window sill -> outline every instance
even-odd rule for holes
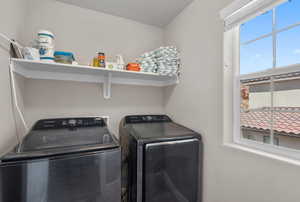
[[[237,149],[238,150],[247,152],[251,153],[268,158],[280,161],[286,163],[298,166],[300,166],[300,160],[297,160],[275,154],[265,151],[260,150],[256,148],[251,148],[250,146],[242,144],[234,143],[224,143],[223,146],[226,147],[233,149]]]

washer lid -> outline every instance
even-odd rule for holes
[[[23,140],[21,144],[16,146],[14,150],[3,157],[2,161],[22,159],[26,159],[50,156],[71,153],[111,148],[118,147],[118,143],[114,137],[109,132],[103,119],[95,118],[77,118],[75,119],[51,119],[38,121],[30,132]]]

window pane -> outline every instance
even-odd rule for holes
[[[242,45],[240,49],[240,73],[242,74],[246,74],[265,70],[273,67],[273,60],[272,41],[272,37],[268,37],[254,42],[247,45]]]
[[[270,144],[271,142],[270,143],[271,139],[270,137],[272,136],[264,136],[264,143]],[[274,140],[274,145],[279,146],[279,139],[277,135],[275,133]]]
[[[288,66],[288,65],[300,63],[300,26],[297,27],[283,32],[282,32],[277,35],[277,66],[279,67]]]
[[[241,101],[240,112],[241,134],[242,138],[257,141],[263,143],[266,137],[270,137],[271,115],[271,111],[270,109],[271,103],[270,82],[256,81],[258,82],[241,83]]]
[[[268,34],[272,32],[272,11],[270,11],[257,17],[247,22],[240,27],[240,39],[242,43],[262,36],[263,35]]]
[[[276,8],[277,24],[277,29],[281,29],[293,24],[300,22],[300,1],[298,0],[291,0],[281,5]]]
[[[266,143],[270,143],[270,136],[264,136],[263,138],[263,142]]]
[[[275,137],[279,140],[274,140],[275,145],[278,141],[279,146],[285,147],[293,149],[300,149],[300,79],[296,79],[300,74],[292,73],[293,74],[284,75],[277,78],[274,84],[274,108],[273,112],[274,122],[273,128]]]
[[[274,138],[274,145],[279,146],[279,138],[275,133]]]

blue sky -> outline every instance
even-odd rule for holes
[[[241,65],[240,70],[241,74],[245,74],[265,70],[273,67],[273,63],[272,36],[256,41],[247,45],[241,45],[241,50],[240,54]],[[280,67],[300,63],[300,26],[299,26],[287,31],[281,32],[277,35],[277,67]],[[249,21],[240,27],[240,39],[242,43],[272,32],[272,11],[270,11]],[[292,0],[276,7],[276,15],[277,25],[276,29],[281,29],[296,23],[300,23],[300,0]]]

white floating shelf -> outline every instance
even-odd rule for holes
[[[35,61],[20,59],[12,59],[12,63],[13,71],[27,78],[34,79],[62,80],[67,81],[74,81],[94,83],[104,83],[104,98],[110,98],[111,84],[119,84],[162,87],[165,86],[173,85],[178,83],[178,76],[164,76],[153,73],[137,72],[121,70],[113,70],[102,68],[78,65],[74,65],[55,63],[49,63],[45,62]]]

